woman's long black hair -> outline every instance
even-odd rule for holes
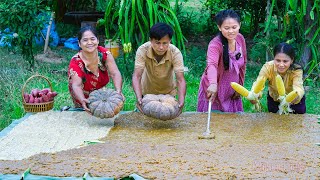
[[[218,13],[215,17],[216,24],[220,27],[223,23],[225,19],[230,18],[235,19],[240,25],[240,18],[238,14],[233,10],[229,9],[225,10],[223,10],[219,12]],[[223,36],[221,32],[220,31],[219,36],[220,36],[223,47],[223,59],[224,69],[227,70],[229,69],[229,48],[227,39]]]

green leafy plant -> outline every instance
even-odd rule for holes
[[[204,2],[204,6],[210,11],[212,17],[214,17],[217,12],[224,9],[234,9],[241,17],[241,31],[245,36],[249,36],[252,37],[257,33],[261,30],[260,29],[259,24],[264,22],[265,18],[265,13],[266,13],[265,9],[267,2],[268,1],[254,0],[248,0],[236,1],[236,3],[232,0],[207,0]]]
[[[319,43],[320,35],[320,20],[319,16],[320,8],[320,0],[295,0],[281,1],[285,6],[279,6],[279,1],[272,0],[267,19],[264,29],[264,33],[266,33],[268,39],[272,39],[269,37],[270,28],[272,24],[276,24],[279,32],[281,32],[280,40],[289,40],[288,42],[293,44],[297,49],[298,54],[297,58],[304,67],[305,72],[308,79],[312,79],[315,81],[319,79],[320,68],[320,52],[320,41]]]
[[[249,56],[252,61],[264,64],[267,61],[272,60],[273,56],[273,51],[274,45],[280,43],[281,36],[281,32],[277,30],[279,29],[278,28],[277,24],[273,23],[272,23],[269,28],[268,36],[266,36],[264,32],[260,32],[256,34],[253,40],[254,42],[254,46],[248,50],[250,51]],[[261,25],[262,28],[265,25]]]
[[[175,31],[175,33],[172,39],[172,43],[176,45],[182,52],[185,55],[184,37],[181,30],[179,22],[173,9],[171,9],[169,0],[110,0],[107,4],[104,19],[101,19],[98,21],[98,25],[105,25],[105,31],[106,39],[112,39],[114,40],[119,38],[123,47],[124,57],[125,62],[132,50],[137,49],[140,45],[149,40],[147,34],[151,26],[158,22],[163,22],[167,23],[172,26]]]
[[[96,11],[100,12],[104,12],[106,8],[107,4],[108,1],[106,0],[97,0]]]
[[[40,32],[44,25],[44,22],[47,18],[38,14],[43,13],[48,10],[47,6],[40,0],[18,0],[14,1],[8,0],[4,0],[0,5],[0,27],[7,27],[13,32],[14,32],[12,41],[10,46],[15,46],[20,48],[24,59],[28,61],[32,68],[34,64],[33,41],[34,36]]]

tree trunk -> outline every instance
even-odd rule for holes
[[[65,0],[55,0],[54,6],[55,14],[55,20],[58,22],[62,22],[63,20],[64,15],[66,12],[67,11],[66,4]]]

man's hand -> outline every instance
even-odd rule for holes
[[[177,116],[179,116],[181,114],[184,107],[184,101],[183,103],[179,103],[179,107],[178,105],[179,109],[179,112],[178,110]]]
[[[141,106],[142,106],[142,99],[141,98],[137,100],[139,101],[136,102],[136,106],[141,113],[144,114],[144,113]]]

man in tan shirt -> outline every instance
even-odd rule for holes
[[[186,84],[184,76],[184,72],[183,57],[179,49],[175,46],[170,43],[173,33],[173,29],[168,25],[164,23],[156,23],[150,30],[150,40],[139,47],[136,53],[135,63],[135,67],[132,79],[132,84],[136,95],[137,101],[137,106],[141,112],[141,104],[143,95],[150,94],[169,94],[173,96],[178,95],[179,106],[181,112],[184,105],[186,90]]]

